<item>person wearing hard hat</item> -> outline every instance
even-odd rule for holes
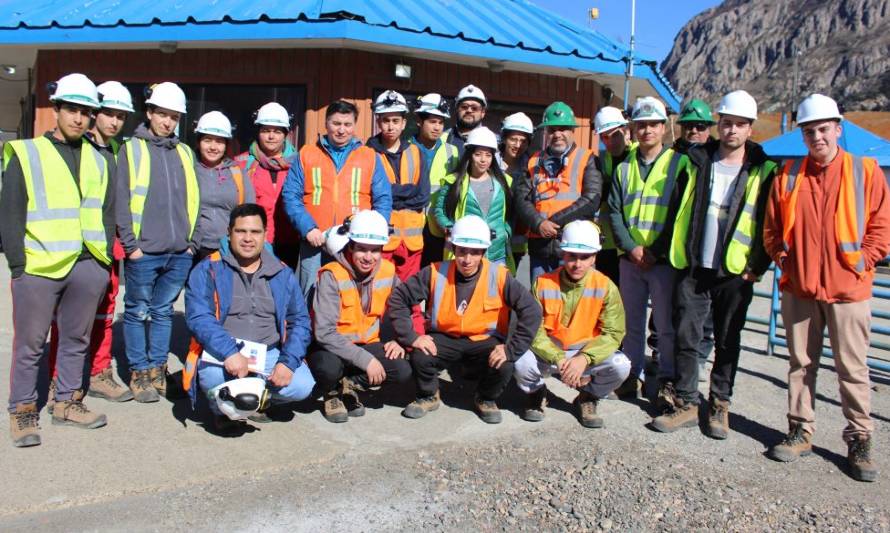
[[[628,122],[622,110],[614,107],[607,106],[600,109],[595,116],[594,121],[595,131],[606,150],[601,152],[596,158],[597,169],[601,172],[603,183],[599,209],[597,216],[597,222],[600,228],[603,239],[602,249],[596,255],[596,267],[598,271],[604,273],[617,285],[620,278],[618,258],[618,253],[608,216],[608,204],[607,199],[613,179],[615,169],[626,157],[631,147],[628,143],[629,133]]]
[[[200,117],[195,128],[197,147],[198,161],[195,168],[199,184],[201,202],[198,221],[192,239],[192,244],[196,262],[218,250],[227,234],[230,212],[238,205],[255,202],[255,194],[251,180],[245,179],[241,167],[226,155],[232,138],[232,126],[230,120],[220,111],[210,111]]]
[[[510,176],[514,182],[528,179],[527,170],[528,164],[530,143],[534,134],[534,128],[532,120],[525,113],[519,112],[506,117],[502,123],[498,159],[501,168],[505,174]],[[528,230],[519,220],[513,220],[511,244],[514,265],[518,266],[522,258],[528,252],[527,235]]]
[[[867,359],[871,313],[870,304],[876,264],[890,253],[890,198],[885,176],[874,159],[851,154],[837,144],[842,132],[842,116],[835,101],[824,95],[814,94],[801,101],[796,116],[808,153],[802,160],[786,161],[773,185],[767,206],[763,237],[766,251],[781,269],[782,313],[788,343],[790,367],[788,376],[789,432],[784,440],[771,448],[769,455],[778,461],[790,461],[811,453],[815,424],[816,376],[823,348],[822,332],[827,327],[840,387],[841,404],[847,423],[842,435],[848,446],[848,461],[851,476],[858,481],[874,481],[878,475],[871,457],[874,426],[870,413],[871,389]]]
[[[267,221],[265,208],[256,204],[246,202],[231,210],[228,227],[228,251],[216,251],[196,265],[190,274],[186,290],[186,323],[194,338],[183,373],[183,382],[195,407],[199,388],[214,400],[219,397],[209,393],[225,383],[252,375],[264,379],[271,395],[272,404],[299,401],[309,397],[316,382],[304,360],[311,335],[309,314],[294,273],[266,248],[265,232]],[[211,401],[209,406],[213,416],[213,426],[219,432],[229,432],[239,428],[216,401]],[[275,412],[250,413],[249,420],[260,423],[271,421]]]
[[[658,391],[655,404],[661,410],[673,404],[674,362],[674,332],[672,324],[672,296],[675,272],[669,261],[668,254],[675,216],[679,208],[681,196],[685,187],[688,158],[663,144],[667,115],[664,103],[652,97],[642,97],[635,102],[632,114],[632,126],[638,145],[631,148],[625,159],[615,169],[608,201],[610,221],[617,246],[623,254],[619,262],[620,276],[620,290],[626,313],[626,335],[622,348],[632,363],[630,376],[615,392],[620,397],[637,397],[641,388],[645,363],[645,339],[648,305],[651,297],[653,319],[658,331]]]
[[[487,105],[487,100],[483,91],[471,83],[460,90],[455,101],[457,117],[453,127],[443,133],[443,141],[454,144],[462,155],[465,142],[472,131],[481,126],[486,113]]]
[[[543,321],[529,349],[515,362],[515,376],[518,387],[528,396],[522,419],[535,422],[543,419],[547,392],[544,379],[555,374],[568,386],[580,391],[573,402],[580,422],[584,427],[601,428],[604,420],[597,413],[598,403],[620,385],[630,372],[630,361],[619,349],[624,336],[625,326],[624,312],[618,288],[610,279],[595,269],[596,254],[601,250],[600,234],[594,222],[584,220],[570,222],[563,230],[561,240],[562,266],[534,280],[532,291],[543,310]]]
[[[509,381],[513,371],[513,361],[527,351],[541,322],[541,310],[528,289],[513,278],[506,267],[488,261],[483,255],[492,242],[492,232],[482,218],[468,214],[457,221],[452,228],[450,242],[455,258],[428,266],[396,288],[390,296],[389,309],[393,328],[400,345],[412,348],[411,362],[416,384],[416,399],[403,410],[402,415],[408,418],[420,418],[440,405],[438,374],[448,364],[463,361],[480,371],[481,375],[474,402],[476,412],[485,423],[501,423],[502,416],[496,403]],[[412,326],[411,307],[426,300],[429,323],[426,334],[418,335]],[[514,326],[510,328],[511,312],[514,318]]]
[[[707,103],[700,99],[691,99],[683,108],[677,121],[681,128],[681,135],[682,141],[678,140],[677,142],[686,147],[698,144],[703,144],[711,140],[710,130],[717,123],[714,119],[710,108]],[[679,150],[678,145],[673,148]]]
[[[3,148],[3,171],[0,192],[0,234],[11,276],[13,342],[9,393],[10,433],[13,446],[26,447],[40,444],[37,383],[44,352],[44,345],[53,319],[57,322],[59,340],[54,395],[53,423],[91,429],[106,425],[106,416],[90,411],[84,404],[83,376],[96,309],[109,283],[114,231],[113,189],[106,159],[92,144],[83,140],[93,113],[99,106],[97,87],[84,74],[68,74],[49,87],[56,125],[52,131],[33,139],[8,141]]]
[[[312,314],[314,343],[306,360],[317,382],[316,392],[324,396],[323,415],[328,421],[336,423],[346,422],[349,416],[357,417],[365,415],[365,409],[357,393],[386,382],[405,383],[411,378],[411,366],[405,358],[405,350],[391,338],[391,328],[386,328],[387,302],[392,291],[399,283],[395,265],[382,256],[384,247],[389,240],[389,227],[382,215],[367,209],[356,214],[337,231],[348,236],[348,241],[331,262],[322,267],[318,274]]]
[[[764,209],[778,165],[767,157],[760,145],[750,140],[757,117],[757,103],[751,95],[741,89],[726,94],[719,103],[717,129],[720,138],[689,146],[688,178],[673,233],[669,256],[672,266],[678,270],[673,300],[673,322],[675,329],[676,402],[668,412],[653,419],[652,427],[665,432],[698,425],[700,350],[708,317],[713,317],[716,354],[710,377],[707,434],[714,439],[727,439],[729,430],[729,409],[740,352],[741,333],[753,295],[753,284],[765,273],[771,262],[762,245]]]
[[[325,134],[320,136],[316,142],[304,145],[292,163],[282,191],[282,199],[286,213],[303,239],[300,244],[299,281],[306,296],[314,286],[319,268],[333,259],[323,252],[326,230],[341,223],[348,217],[362,210],[373,209],[389,220],[392,204],[391,185],[377,153],[354,136],[358,110],[355,105],[344,100],[337,100],[329,105],[325,113]]]
[[[574,220],[593,220],[599,206],[602,189],[602,175],[597,168],[593,151],[577,146],[573,131],[578,127],[573,110],[564,102],[554,102],[545,109],[544,116],[539,128],[544,128],[545,149],[532,155],[527,168],[530,179],[518,182],[514,196],[517,218],[530,229],[528,244],[532,280],[559,267],[558,235],[562,227]]]
[[[125,306],[123,331],[131,377],[130,388],[137,402],[156,402],[166,394],[166,371],[172,328],[173,305],[185,284],[193,259],[191,243],[200,208],[200,197],[194,152],[175,134],[182,116],[186,111],[186,95],[179,86],[171,82],[162,82],[146,89],[146,121],[137,126],[132,138],[125,142],[118,156],[115,207],[118,236],[126,254],[124,265],[126,291],[124,297]]]
[[[256,203],[264,207],[268,221],[266,236],[268,242],[272,244],[274,254],[295,270],[298,264],[300,236],[293,227],[284,209],[281,194],[296,149],[287,137],[291,127],[292,117],[282,105],[276,102],[269,102],[260,107],[255,113],[254,124],[257,129],[256,139],[250,144],[247,151],[236,156],[234,160],[249,179],[255,192]]]

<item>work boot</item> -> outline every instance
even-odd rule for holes
[[[486,400],[482,398],[477,394],[474,402],[475,408],[481,420],[489,424],[499,424],[502,420],[502,416],[499,408],[494,400]]]
[[[152,387],[156,390],[159,396],[166,397],[167,389],[167,373],[166,371],[167,365],[165,364],[161,366],[149,369],[149,374]]]
[[[658,388],[655,403],[656,409],[661,413],[665,413],[671,411],[675,407],[676,399],[676,393],[673,381],[659,380]]]
[[[347,411],[348,416],[353,417],[360,417],[365,415],[366,409],[360,400],[358,392],[364,389],[347,377],[341,378],[341,397]]]
[[[639,378],[635,376],[630,376],[614,391],[618,398],[625,399],[636,399],[639,397],[639,393],[641,389],[641,382]]]
[[[131,380],[129,386],[136,401],[140,403],[150,403],[159,401],[159,396],[157,391],[152,385],[151,378],[149,370],[133,370],[131,374]]]
[[[712,438],[720,440],[724,440],[728,437],[729,427],[729,421],[728,421],[730,402],[727,400],[722,400],[712,396],[709,402],[708,435]]]
[[[16,411],[10,414],[10,433],[14,447],[27,447],[36,446],[41,444],[41,439],[39,433],[39,413],[36,403],[25,403],[16,405]]]
[[[107,424],[107,419],[105,415],[91,412],[82,401],[85,395],[81,390],[74,392],[70,400],[62,401],[57,402],[52,416],[52,423],[55,425],[70,425],[86,429],[94,429],[102,427]]]
[[[651,424],[653,428],[662,433],[670,433],[682,428],[695,426],[698,422],[698,405],[685,402],[681,399],[677,398],[673,409],[667,413],[654,418]]]
[[[110,367],[97,374],[90,377],[88,396],[100,398],[113,402],[125,402],[133,399],[133,393],[126,387],[118,383],[114,378],[112,368]]]
[[[53,378],[50,382],[46,404],[47,414],[52,415],[55,403],[56,383]]]
[[[791,424],[790,430],[784,440],[770,449],[768,455],[772,459],[782,462],[792,462],[800,457],[812,454],[812,435],[804,430],[800,424]]]
[[[593,395],[585,391],[580,391],[573,403],[577,410],[577,415],[582,426],[588,428],[602,428],[604,424],[603,419],[597,413],[597,408],[599,399]]]
[[[864,436],[848,442],[848,454],[847,458],[851,475],[856,481],[872,482],[876,480],[877,474],[877,470],[870,457],[871,444],[871,440],[870,436]]]
[[[547,388],[545,386],[531,393],[526,396],[526,407],[522,416],[523,420],[531,422],[538,422],[543,420],[545,415],[544,410],[546,403]]]
[[[335,423],[342,423],[348,421],[348,413],[346,408],[340,397],[338,390],[328,391],[324,396],[323,413],[324,418],[330,422]]]
[[[434,395],[426,397],[419,397],[412,402],[402,411],[402,415],[407,418],[416,419],[422,418],[424,416],[429,412],[437,410],[440,404],[440,395],[438,390]]]

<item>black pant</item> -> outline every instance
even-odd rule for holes
[[[493,337],[478,341],[473,341],[467,338],[455,338],[439,333],[430,333],[438,351],[436,356],[431,356],[415,349],[411,356],[411,365],[413,369],[417,388],[417,398],[433,396],[439,389],[438,378],[439,372],[452,363],[463,360],[469,365],[480,370],[481,376],[478,387],[479,396],[485,400],[497,400],[505,389],[513,373],[513,362],[507,361],[498,370],[490,367],[487,360],[493,348],[503,342]]]
[[[745,324],[747,310],[753,296],[753,284],[742,280],[740,276],[717,278],[715,269],[687,269],[679,272],[674,296],[675,364],[678,377],[676,388],[679,397],[686,402],[698,403],[699,350],[703,335],[703,325],[709,312],[713,313],[715,348],[715,360],[711,371],[710,396],[723,400],[730,400],[739,359],[741,331]]]
[[[596,270],[604,274],[618,287],[620,275],[618,249],[603,249],[597,253],[595,262]]]
[[[422,235],[423,239],[423,248],[421,256],[421,268],[422,268],[434,262],[439,262],[443,260],[443,252],[446,239],[432,235],[428,224],[424,226]]]
[[[335,389],[343,376],[348,376],[355,382],[364,387],[369,386],[366,372],[336,355],[313,344],[306,357],[306,361],[316,381],[315,396],[322,395]],[[364,344],[362,348],[372,354],[382,365],[386,373],[386,382],[404,383],[410,380],[411,374],[411,364],[405,359],[386,359],[383,342]]]

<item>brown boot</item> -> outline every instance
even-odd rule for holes
[[[126,387],[118,383],[114,378],[112,368],[110,367],[97,374],[90,377],[88,396],[93,397],[102,398],[112,402],[125,402],[133,399],[133,393]]]
[[[136,401],[140,403],[150,403],[159,401],[159,396],[156,389],[152,385],[151,378],[149,370],[133,370],[131,376],[131,380],[129,386]]]
[[[871,440],[870,436],[864,436],[848,442],[848,456],[847,458],[850,469],[850,473],[853,478],[858,481],[871,482],[875,481],[877,476],[877,470],[870,457],[871,445]]]
[[[658,411],[662,413],[668,412],[674,408],[676,403],[676,392],[673,382],[660,380],[655,401],[655,406]]]
[[[580,391],[578,395],[573,402],[577,410],[580,423],[583,427],[590,428],[602,428],[604,424],[602,417],[597,414],[598,398],[585,391]]]
[[[156,390],[159,396],[166,397],[167,389],[167,373],[166,371],[167,365],[165,364],[160,367],[154,367],[148,370],[152,387]]]
[[[522,418],[527,421],[534,422],[542,421],[544,418],[544,409],[546,405],[547,386],[539,388],[539,390],[531,393],[526,396],[526,407],[523,413]]]
[[[14,447],[27,447],[36,446],[41,444],[41,439],[39,433],[39,413],[36,403],[25,403],[16,405],[16,411],[10,414],[10,432]]]
[[[708,435],[712,438],[722,440],[728,438],[729,426],[728,420],[730,403],[728,400],[721,400],[712,396],[709,402]]]
[[[667,433],[673,432],[681,428],[697,426],[698,420],[698,405],[685,402],[678,398],[675,405],[674,409],[663,415],[656,417],[651,424],[653,428],[660,432]]]
[[[360,417],[366,415],[366,410],[360,399],[358,392],[364,389],[347,377],[341,378],[341,398],[347,411],[348,416],[353,417]]]
[[[402,411],[402,415],[408,418],[417,419],[423,417],[429,412],[437,410],[440,404],[440,396],[438,390],[433,396],[418,398],[412,402]]]
[[[55,403],[56,383],[54,379],[50,381],[46,405],[47,413],[50,415],[52,415]]]
[[[635,399],[639,397],[639,393],[641,389],[641,382],[639,378],[635,376],[629,376],[614,392],[620,399]]]
[[[486,400],[482,398],[477,394],[474,403],[477,413],[481,420],[489,424],[499,424],[502,420],[502,415],[500,410],[494,400]]]
[[[103,427],[108,423],[105,415],[91,412],[82,401],[85,395],[82,391],[75,391],[70,400],[62,401],[57,402],[53,412],[52,423],[55,425],[71,425],[86,429],[93,429]]]
[[[783,441],[770,449],[768,455],[772,459],[783,462],[792,462],[800,457],[812,454],[812,435],[803,429],[801,425],[792,423],[789,432]]]
[[[348,413],[344,404],[341,400],[339,392],[337,390],[333,390],[326,393],[324,397],[324,402],[322,411],[325,419],[333,423],[342,423],[348,421]]]

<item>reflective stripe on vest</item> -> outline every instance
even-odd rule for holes
[[[108,251],[108,240],[102,218],[102,211],[108,185],[108,171],[106,158],[87,141],[82,142],[77,181],[51,140],[44,137],[8,142],[4,148],[4,160],[8,163],[13,153],[18,157],[22,170],[28,198],[24,242],[25,273],[60,280],[70,272],[85,247],[100,262],[107,265],[111,263]]]
[[[665,226],[668,208],[678,173],[688,162],[687,157],[669,148],[658,157],[648,175],[647,179],[643,181],[637,161],[637,148],[633,148],[628,154],[625,160],[617,166],[614,180],[618,180],[621,189],[624,218],[631,236],[638,245],[649,246],[655,241]]]
[[[572,205],[581,195],[583,184],[583,172],[594,152],[577,147],[572,150],[559,174],[555,177],[549,177],[542,167],[541,159],[541,152],[536,153],[529,159],[528,170],[531,181],[535,207],[538,213],[546,218]],[[530,236],[539,237],[536,233],[530,232]]]
[[[473,293],[462,314],[457,313],[455,278],[456,265],[450,260],[431,264],[430,291],[431,296],[430,319],[430,330],[456,337],[467,337],[473,341],[482,340],[492,336],[501,339],[506,339],[510,311],[503,301],[503,293],[508,271],[503,265],[493,265],[486,259],[482,259],[481,270]]]
[[[394,209],[391,214],[391,220],[393,232],[388,243],[383,247],[384,251],[392,251],[399,247],[400,243],[404,242],[408,250],[413,252],[421,250],[423,246],[422,232],[425,219],[423,212],[404,209],[398,210]],[[419,148],[413,144],[409,144],[400,157],[400,166],[399,175],[397,176],[386,154],[381,154],[380,158],[383,163],[387,176],[391,184],[418,184],[421,178],[422,158]]]
[[[564,299],[560,286],[560,274],[562,267],[554,271],[538,277],[536,281],[536,296],[543,310],[543,320],[542,325],[551,341],[562,350],[580,350],[600,334],[599,317],[601,313],[609,282],[608,277],[593,269],[588,275],[576,307],[567,321],[563,320]]]
[[[336,326],[338,333],[357,344],[365,344],[379,342],[380,320],[386,310],[386,304],[391,292],[395,285],[395,266],[387,260],[382,260],[373,280],[370,305],[367,314],[363,308],[360,293],[355,281],[346,269],[339,263],[335,261],[327,264],[320,269],[318,275],[320,280],[323,272],[330,272],[338,283],[340,307]]]
[[[430,189],[431,193],[426,215],[428,225],[433,236],[440,237],[444,237],[445,233],[439,226],[432,211],[432,207],[436,203],[442,183],[449,174],[453,171],[457,164],[458,158],[458,151],[457,147],[444,141],[444,139],[436,151],[430,164],[429,171]]]
[[[333,161],[325,150],[316,143],[305,145],[298,154],[304,171],[304,189],[303,200],[306,211],[310,214],[320,230],[324,231],[333,226],[341,223],[348,217],[360,211],[372,208],[372,199],[371,184],[378,156],[374,150],[366,146],[359,146],[350,152],[341,169],[337,171]]]

